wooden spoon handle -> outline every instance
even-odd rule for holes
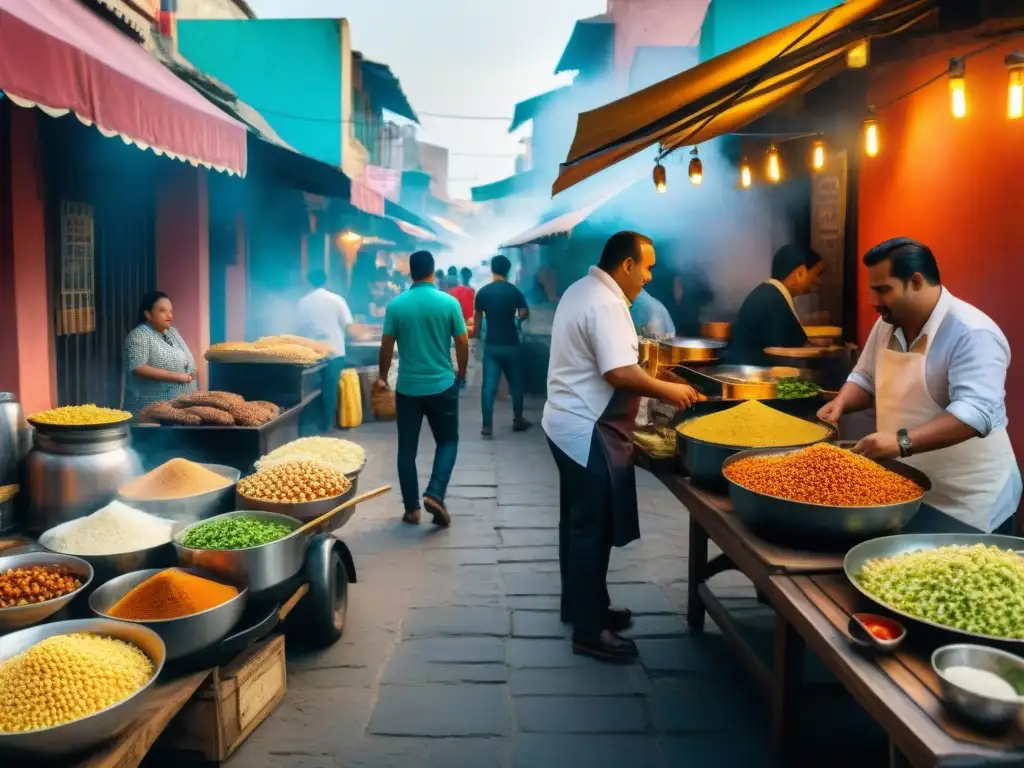
[[[392,486],[386,485],[371,491],[366,492],[344,502],[331,510],[316,518],[306,523],[294,531],[291,535],[297,535],[306,533],[332,518],[337,513],[354,505],[380,496],[392,490]]]

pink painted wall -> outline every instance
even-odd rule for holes
[[[631,67],[637,46],[686,46],[699,44],[700,32],[710,0],[608,0],[608,14],[616,25],[614,64],[617,72],[627,71]]]
[[[0,367],[0,391],[12,391],[18,396],[26,415],[49,408],[56,403],[56,382],[53,335],[50,321],[44,209],[37,128],[37,110],[11,107],[9,147],[0,147],[0,151],[9,151],[10,207],[10,236],[6,243],[0,242],[5,251],[0,257],[0,349],[3,353],[3,363]]]
[[[170,296],[174,309],[174,323],[197,361],[200,389],[206,389],[208,384],[207,365],[203,356],[210,344],[209,207],[206,171],[176,162],[168,171],[158,191],[157,208],[157,288]]]

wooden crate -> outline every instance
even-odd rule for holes
[[[254,645],[251,650],[229,665],[215,669],[211,676],[168,727],[160,746],[176,752],[184,752],[208,762],[222,762],[232,755],[245,740],[275,709],[286,693],[286,669],[284,636],[279,634]]]

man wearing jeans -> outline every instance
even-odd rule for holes
[[[421,514],[416,459],[422,420],[426,418],[436,443],[436,447],[431,476],[423,498],[423,506],[431,514],[436,525],[447,526],[451,521],[443,499],[456,462],[458,447],[458,387],[465,378],[469,349],[466,327],[458,301],[435,287],[434,258],[428,251],[418,251],[410,256],[410,275],[414,282],[409,290],[394,299],[387,305],[379,361],[379,379],[374,386],[385,389],[396,342],[400,345],[401,358],[396,389],[398,444],[397,466],[405,512],[402,520],[411,524],[419,524]],[[453,338],[456,350],[457,371],[453,371],[450,352]]]
[[[486,321],[483,360],[483,380],[481,400],[483,425],[481,433],[485,438],[493,435],[493,409],[502,373],[506,376],[513,403],[513,431],[524,431],[531,425],[523,417],[524,392],[518,331],[515,319],[525,320],[529,313],[525,298],[519,289],[507,280],[512,265],[506,256],[494,256],[491,262],[493,281],[477,293],[473,326],[474,334],[480,335]]]

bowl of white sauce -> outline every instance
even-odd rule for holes
[[[1005,728],[1024,712],[1024,659],[1003,650],[974,644],[955,644],[939,648],[932,654],[932,666],[938,677],[945,702],[950,709],[963,718],[987,729]]]

